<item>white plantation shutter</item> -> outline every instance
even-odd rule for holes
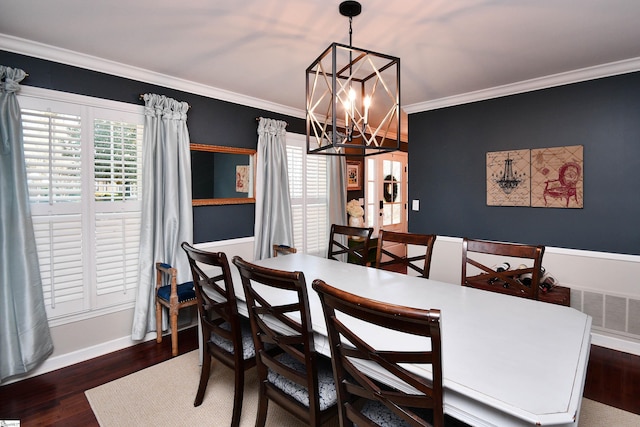
[[[94,124],[94,190],[96,215],[95,216],[95,275],[97,302],[101,304],[113,304],[129,300],[136,294],[132,291],[137,287],[139,241],[141,220],[141,169],[142,147],[142,125],[101,119],[95,119]]]
[[[85,309],[86,294],[84,283],[83,230],[81,196],[82,188],[81,162],[82,154],[81,144],[82,124],[80,115],[58,113],[28,109],[22,109],[25,161],[29,186],[28,188],[46,306],[49,317],[77,312]]]
[[[124,296],[136,289],[137,284],[139,239],[140,235],[140,212],[131,212],[127,213],[117,213],[96,214],[95,244],[96,248],[96,292],[98,297],[111,303],[117,302],[119,296]]]
[[[129,105],[73,95],[58,95],[54,92],[45,91],[48,96],[31,96],[21,97],[25,158],[31,208],[48,319],[59,319],[134,301],[137,282],[141,208],[141,167],[143,122],[142,107],[135,105],[136,112]]]
[[[55,313],[61,315],[83,310],[86,298],[83,272],[82,219],[80,214],[62,215],[33,215],[33,222],[46,307],[50,316]]]
[[[328,238],[328,206],[327,183],[327,157],[319,155],[306,155],[306,193],[305,197],[306,215],[306,252],[324,256],[327,250]]]
[[[304,152],[301,147],[293,146],[289,145],[289,141],[287,141],[287,152],[288,172],[290,192],[290,196],[292,207],[292,217],[294,241],[294,245],[299,251],[304,252],[304,187],[303,160]]]
[[[94,170],[95,196],[98,201],[135,200],[140,198],[141,169],[138,164],[141,157],[142,139],[142,126],[133,124],[103,120],[95,120],[94,127]]]
[[[52,113],[48,111],[39,111],[22,109],[25,158],[29,188],[30,203],[46,203],[52,205],[59,203],[74,203],[79,212],[82,177],[81,176],[81,117],[73,115]]]
[[[287,152],[290,193],[291,197],[295,247],[301,252],[322,256],[326,254],[328,242],[328,205],[327,182],[327,160],[325,155],[306,155],[306,143],[303,136],[287,134]]]

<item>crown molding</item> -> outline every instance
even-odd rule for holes
[[[0,33],[0,49],[16,53],[87,69],[173,89],[247,106],[287,115],[294,117],[304,118],[306,114],[303,110],[240,94],[190,81],[108,60],[40,43],[7,35]]]
[[[0,33],[0,49],[105,73],[221,100],[300,118],[304,118],[306,114],[303,110],[240,94],[155,72],[52,46],[7,35]],[[606,77],[640,71],[640,58],[629,59],[571,71],[457,95],[403,106],[404,111],[410,114],[506,96],[554,87]]]
[[[432,110],[479,101],[538,90],[591,80],[638,71],[640,70],[640,58],[629,59],[571,71],[500,86],[419,103],[403,106],[404,110],[409,114]]]

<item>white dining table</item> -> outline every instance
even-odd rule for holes
[[[326,327],[319,297],[311,287],[313,279],[321,279],[330,285],[348,292],[389,303],[419,308],[441,310],[441,325],[444,401],[444,412],[473,426],[530,426],[534,425],[577,426],[583,392],[590,347],[591,317],[572,308],[421,278],[298,253],[256,261],[257,265],[287,271],[302,271],[306,279],[316,351],[330,357]],[[383,333],[363,326],[361,332],[365,339],[373,339],[377,345],[398,349],[420,348],[420,341],[389,332]],[[236,266],[231,266],[240,315],[247,315],[241,281]],[[411,367],[414,372],[431,379],[430,369],[417,365]],[[382,375],[378,380],[387,381]],[[369,373],[375,377],[375,370]]]

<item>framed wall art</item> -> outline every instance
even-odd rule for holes
[[[249,193],[249,180],[250,170],[248,165],[236,165],[236,187],[235,191],[241,193]]]
[[[347,190],[362,190],[362,161],[347,161]]]

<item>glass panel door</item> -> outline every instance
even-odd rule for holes
[[[402,232],[407,232],[407,153],[401,152],[394,152],[369,157],[366,159],[367,189],[366,193],[367,219],[367,225],[374,228],[374,235],[378,234],[380,229]]]

